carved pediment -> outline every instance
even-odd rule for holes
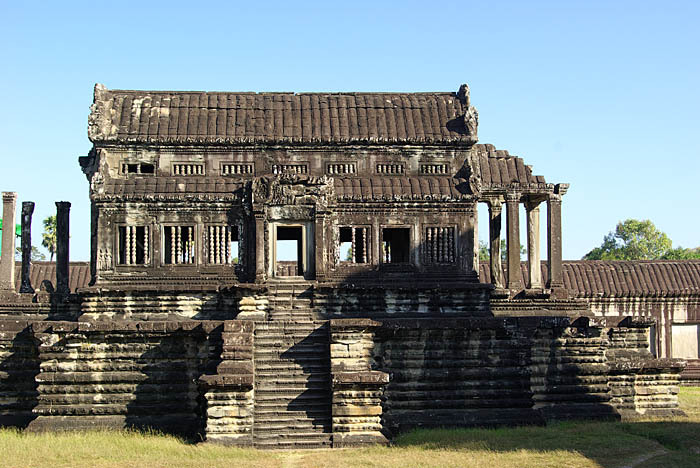
[[[331,178],[325,176],[315,177],[292,175],[283,175],[279,176],[269,176],[256,178],[253,182],[251,190],[253,203],[257,204],[278,205],[319,205],[326,206],[334,196],[334,186]]]

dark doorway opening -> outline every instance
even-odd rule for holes
[[[410,232],[409,228],[384,228],[382,231],[382,257],[384,263],[410,263]]]
[[[276,256],[275,260],[276,266],[275,276],[304,276],[304,265],[303,261],[304,255],[303,230],[301,226],[278,226],[276,236]]]

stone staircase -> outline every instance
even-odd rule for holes
[[[332,437],[329,331],[327,322],[314,320],[311,308],[311,298],[303,296],[309,292],[301,283],[285,283],[271,286],[269,321],[256,322],[254,355],[255,369],[255,399],[253,437],[255,447],[262,448],[289,449],[331,447]]]
[[[307,321],[316,318],[313,305],[313,290],[307,282],[301,281],[280,280],[269,283],[269,308],[268,319],[271,321]]]

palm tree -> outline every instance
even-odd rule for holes
[[[52,261],[56,250],[56,245],[57,241],[56,236],[56,216],[52,215],[43,220],[44,230],[42,237],[42,246],[47,248],[50,254],[50,261]]]

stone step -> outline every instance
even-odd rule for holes
[[[299,373],[295,375],[284,374],[284,375],[274,372],[275,373],[261,374],[257,374],[255,377],[255,382],[263,384],[275,384],[287,386],[288,385],[305,385],[307,384],[324,382],[325,383],[330,382],[330,373],[317,373],[313,374],[303,373]]]
[[[308,420],[316,420],[320,421],[332,418],[331,404],[329,403],[322,405],[307,405],[301,406],[294,402],[288,402],[284,404],[272,405],[256,405],[254,413],[255,424],[259,424],[258,418],[261,422],[268,419],[277,421],[285,420],[290,422]]]
[[[294,314],[284,314],[268,313],[268,317],[271,322],[277,322],[275,321],[284,322],[293,321],[297,320],[301,322],[315,318],[315,316],[307,315],[302,316]]]
[[[256,334],[261,331],[269,331],[274,332],[282,330],[297,331],[310,331],[320,329],[327,329],[323,326],[328,322],[308,319],[301,321],[292,320],[286,321],[282,320],[276,321],[261,321],[255,323],[255,330]]]
[[[292,342],[297,343],[306,340],[310,340],[328,343],[329,339],[325,330],[321,331],[288,333],[261,333],[255,336],[255,345],[257,346],[276,345],[282,341],[287,342]]]
[[[328,448],[332,446],[332,434],[328,433],[296,433],[293,437],[288,434],[271,434],[265,437],[254,433],[254,443],[255,447],[263,449],[297,450],[302,449],[311,449]]]
[[[294,419],[274,421],[270,420],[260,424],[256,423],[253,430],[254,432],[263,433],[268,435],[273,434],[296,433],[302,432],[311,433],[330,433],[332,430],[332,422],[330,417],[325,419],[316,421],[311,419],[303,420]]]
[[[298,341],[291,338],[286,339],[282,336],[277,344],[269,343],[263,343],[255,342],[256,348],[255,356],[257,356],[259,351],[261,354],[280,353],[290,353],[294,354],[305,353],[314,353],[318,356],[322,356],[329,353],[330,347],[329,343],[315,338],[299,337]]]
[[[257,370],[264,371],[302,370],[306,373],[325,372],[329,372],[330,362],[330,358],[320,362],[317,357],[306,357],[297,355],[286,358],[282,358],[278,356],[260,356],[255,359],[255,365]]]
[[[291,405],[293,410],[321,409],[328,408],[330,411],[330,389],[324,390],[308,390],[302,394],[298,394],[293,395],[285,393],[266,392],[262,394],[256,395],[255,409],[274,411],[285,411],[289,410]]]
[[[328,359],[323,362],[319,362],[316,360],[302,362],[298,362],[295,360],[273,359],[256,359],[255,364],[256,373],[259,372],[265,373],[280,372],[288,372],[299,371],[308,374],[322,372],[328,373],[330,370],[330,360]]]

